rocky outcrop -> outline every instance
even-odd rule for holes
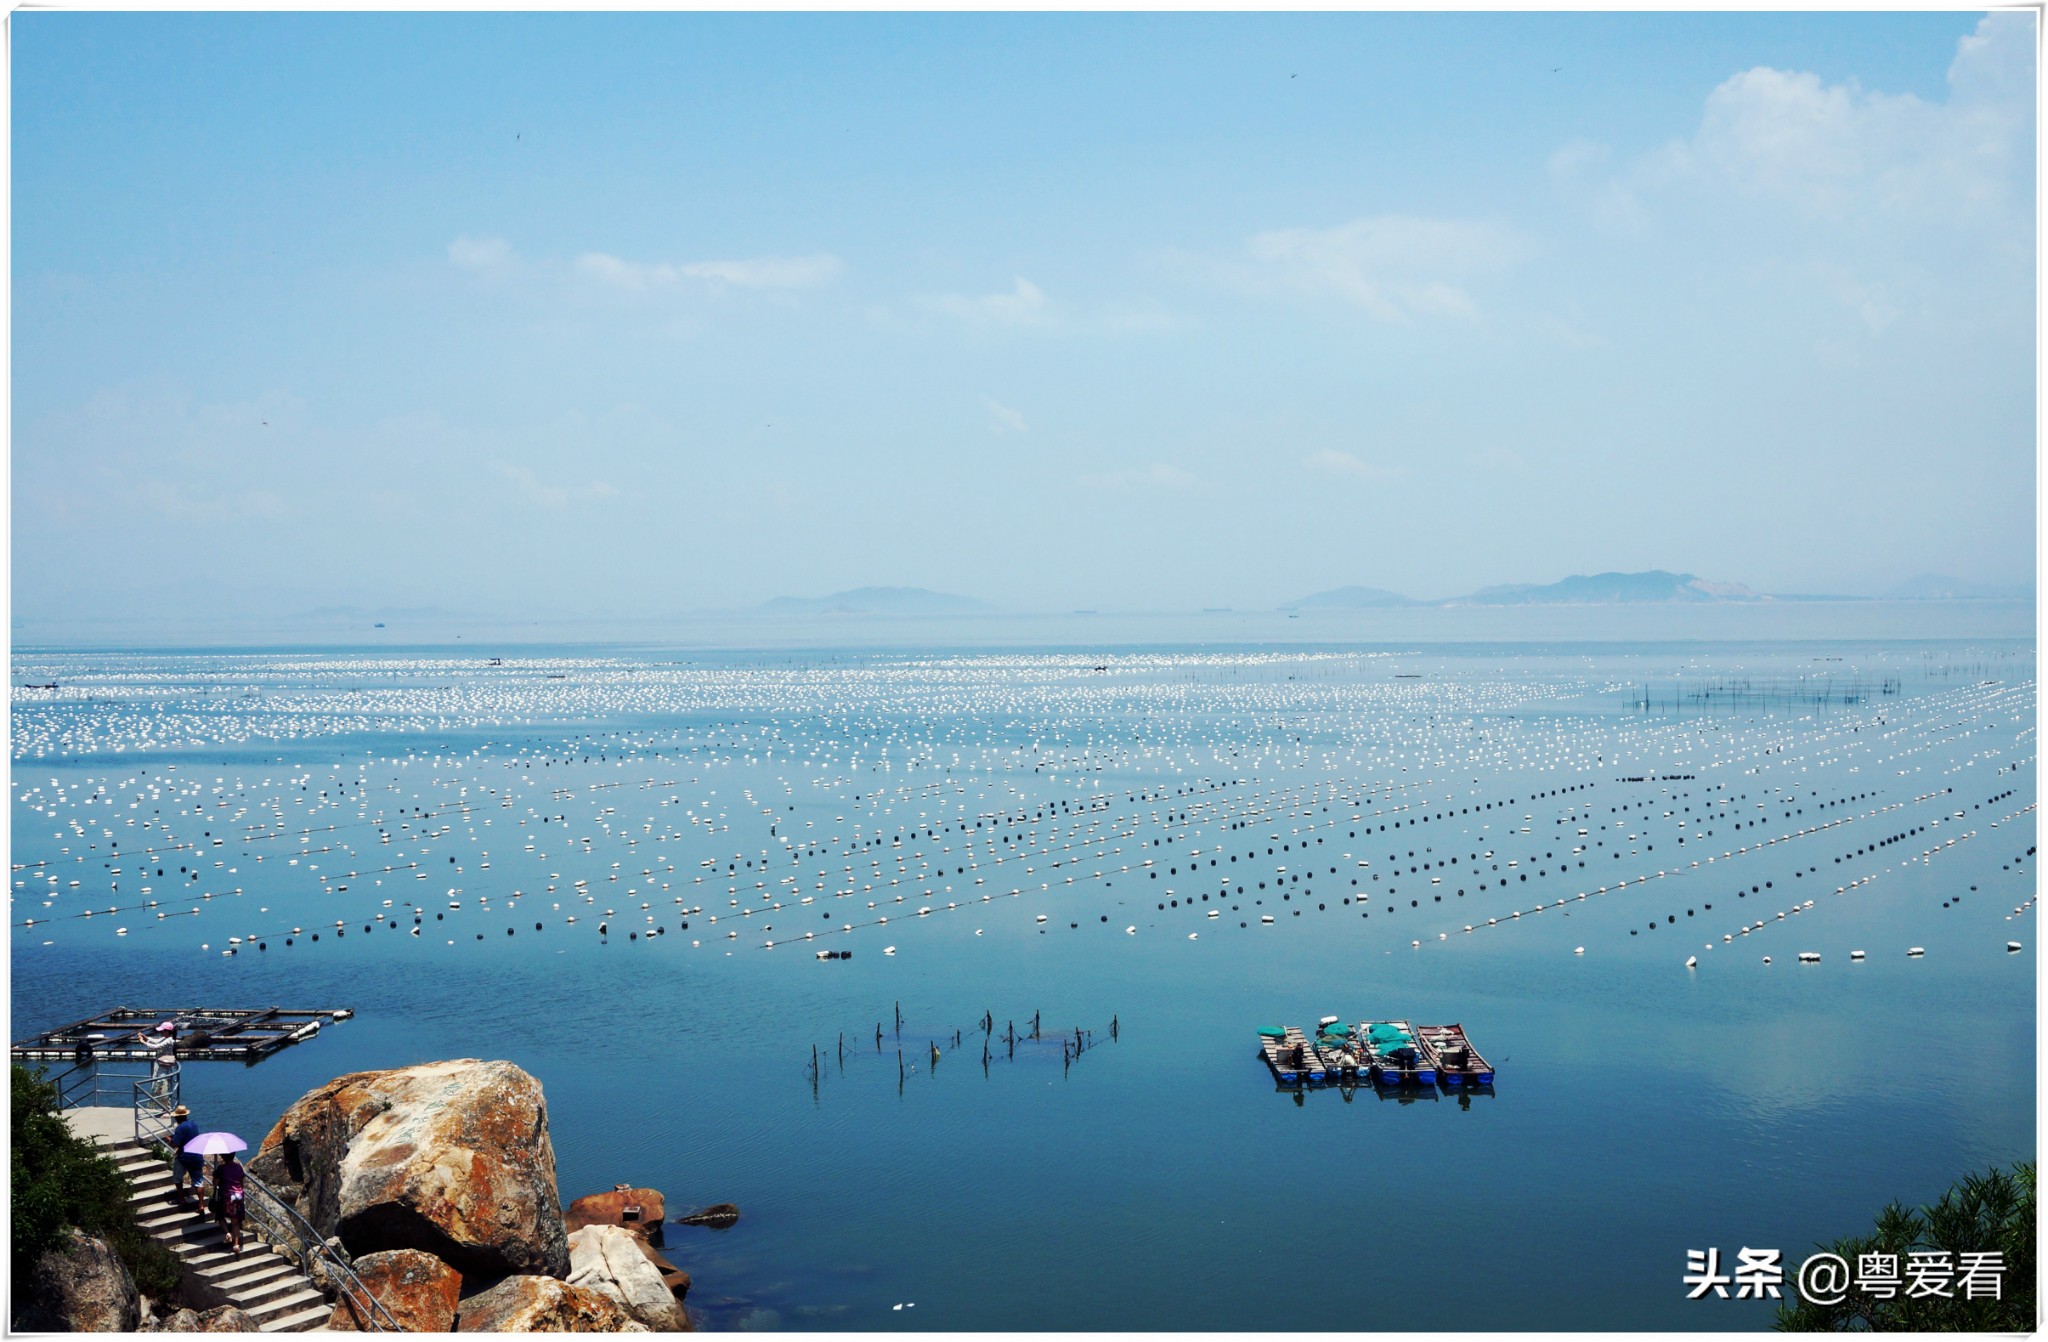
[[[367,1254],[354,1260],[353,1269],[363,1285],[406,1332],[439,1333],[453,1331],[459,1304],[462,1275],[441,1260],[418,1250],[401,1249]],[[345,1292],[336,1304],[327,1326],[334,1330],[373,1331],[364,1317],[366,1310]]]
[[[734,1204],[720,1203],[676,1218],[678,1224],[724,1229],[728,1229],[736,1223],[740,1215],[739,1209]]]
[[[134,1332],[140,1325],[140,1299],[130,1272],[108,1244],[74,1229],[67,1230],[63,1244],[44,1253],[35,1264],[30,1285],[30,1299],[14,1323],[25,1331]]]
[[[321,1233],[337,1234],[353,1255],[408,1248],[434,1255],[467,1276],[566,1275],[569,1265],[544,1099],[538,1081],[511,1063],[468,1059],[343,1076],[303,1096],[267,1135],[249,1168],[261,1180],[286,1194]]]
[[[622,1226],[658,1243],[665,1218],[665,1199],[658,1190],[618,1185],[612,1191],[576,1198],[565,1211],[565,1224],[569,1233],[594,1225]]]
[[[458,1332],[648,1332],[646,1326],[633,1319],[619,1302],[602,1292],[570,1285],[549,1277],[522,1275],[509,1277],[489,1289],[463,1302],[457,1325]]]
[[[256,1319],[242,1309],[229,1305],[224,1305],[198,1313],[188,1308],[181,1308],[165,1318],[156,1326],[143,1331],[186,1333],[254,1333],[260,1331],[260,1325]]]
[[[686,1331],[690,1327],[687,1314],[647,1252],[647,1247],[635,1233],[622,1227],[599,1225],[579,1229],[569,1236],[571,1263],[568,1284],[601,1292],[617,1300],[631,1317],[655,1331]]]

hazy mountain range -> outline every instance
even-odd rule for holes
[[[1384,589],[1351,584],[1318,592],[1281,606],[1282,610],[1370,609],[1433,606],[1492,606],[1746,603],[1823,600],[2011,600],[2031,597],[2031,589],[1972,582],[1939,575],[1920,575],[1875,597],[1761,593],[1739,583],[1705,579],[1693,574],[1653,570],[1571,576],[1549,583],[1492,585],[1461,596],[1421,599]],[[780,596],[753,609],[756,613],[783,616],[936,616],[998,613],[1001,608],[974,598],[916,587],[866,586],[817,597]]]
[[[911,587],[867,586],[815,598],[785,596],[772,599],[757,608],[761,613],[783,615],[947,615],[985,613],[994,610],[987,603],[968,597]]]
[[[1920,575],[1874,598],[1760,593],[1740,584],[1706,579],[1690,574],[1654,570],[1639,572],[1574,575],[1552,583],[1490,586],[1463,596],[1422,601],[1382,589],[1351,585],[1316,593],[1284,606],[1280,609],[1367,608],[1426,605],[1600,605],[1654,603],[1714,603],[1813,600],[1929,600],[2024,599],[2032,596],[2031,589],[1970,582],[1937,575]]]

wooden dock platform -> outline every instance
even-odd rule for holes
[[[155,1061],[161,1050],[145,1042],[143,1036],[155,1036],[157,1025],[168,1020],[177,1024],[175,1052],[178,1061],[236,1061],[252,1064],[282,1049],[316,1036],[322,1026],[352,1018],[354,1009],[220,1008],[136,1008],[123,1006],[41,1033],[11,1045],[14,1061]]]

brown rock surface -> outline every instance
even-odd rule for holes
[[[665,1216],[665,1199],[657,1189],[621,1187],[611,1191],[578,1198],[571,1202],[565,1212],[566,1229],[571,1234],[589,1225],[619,1225],[658,1239]],[[628,1210],[638,1207],[638,1219],[626,1220]]]
[[[352,1254],[363,1255],[394,1249],[416,1249],[434,1255],[466,1275],[566,1274],[569,1265],[544,1097],[536,1080],[510,1062],[464,1059],[340,1077],[300,1098],[265,1138],[249,1167],[254,1175],[285,1194],[323,1234],[337,1234]]]
[[[140,1299],[130,1273],[108,1244],[74,1229],[68,1230],[63,1245],[45,1252],[34,1265],[28,1305],[16,1325],[30,1331],[110,1332],[134,1332],[140,1325]]]
[[[508,1277],[488,1290],[463,1301],[456,1329],[464,1333],[488,1331],[549,1332],[598,1332],[647,1331],[646,1326],[633,1319],[619,1302],[598,1291],[573,1286],[549,1277],[522,1275]]]
[[[401,1249],[367,1254],[355,1260],[352,1267],[364,1286],[406,1332],[452,1332],[459,1304],[461,1275],[439,1259],[417,1250]],[[332,1330],[367,1330],[364,1308],[345,1295],[337,1301],[327,1325]]]
[[[223,1305],[201,1312],[196,1312],[188,1308],[182,1308],[163,1319],[159,1325],[143,1331],[189,1333],[254,1333],[260,1330],[259,1322],[240,1308],[230,1305]]]

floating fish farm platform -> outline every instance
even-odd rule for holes
[[[152,1061],[162,1052],[138,1036],[154,1035],[159,1025],[167,1021],[176,1024],[175,1054],[182,1061],[237,1061],[252,1064],[284,1048],[314,1037],[324,1025],[352,1018],[353,1009],[219,1008],[186,1007],[173,1009],[120,1007],[38,1034],[12,1045],[13,1060]]]

